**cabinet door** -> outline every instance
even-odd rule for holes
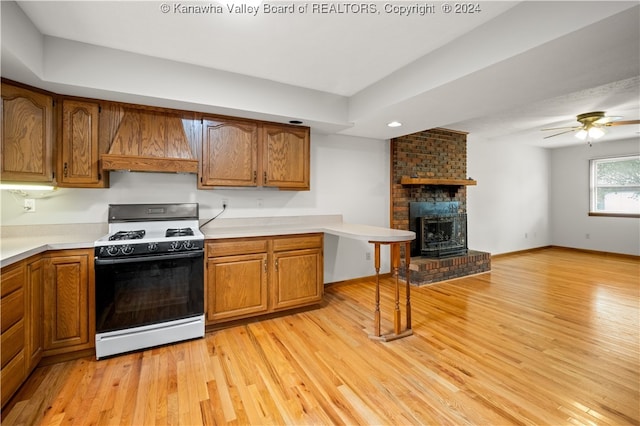
[[[38,258],[28,263],[26,267],[27,303],[26,326],[26,340],[25,344],[27,360],[27,371],[29,372],[36,367],[42,357],[44,340],[43,320],[44,312],[44,267],[42,258]]]
[[[256,186],[258,173],[258,129],[255,123],[239,121],[225,121],[209,119],[203,121],[203,138],[202,173],[199,184],[204,187],[209,186]]]
[[[209,258],[207,266],[207,322],[235,319],[266,312],[268,307],[267,282],[267,254],[262,252],[257,254],[229,256]]]
[[[3,181],[53,182],[53,98],[45,94],[14,86],[3,83],[1,87],[2,93],[2,124],[0,145],[1,149],[1,173]]]
[[[262,130],[263,142],[263,168],[262,185],[284,189],[309,190],[310,186],[310,174],[309,170],[310,156],[310,149],[309,128],[304,128],[268,125],[264,125]]]
[[[94,317],[90,313],[90,309],[93,305],[93,264],[90,250],[67,250],[53,253],[47,257],[45,265],[46,271],[44,295],[44,347],[47,356],[94,347],[95,328]]]
[[[272,287],[273,310],[277,310],[303,306],[320,302],[323,295],[323,272],[322,249],[315,248],[274,253],[274,269]]]
[[[58,182],[59,186],[76,187],[104,187],[99,167],[99,149],[98,145],[99,119],[99,105],[95,103],[75,101],[65,99],[62,104],[62,138],[59,151],[58,172]]]

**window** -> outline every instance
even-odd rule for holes
[[[590,160],[590,176],[591,180],[590,191],[590,215],[640,217],[640,155],[598,159]]]

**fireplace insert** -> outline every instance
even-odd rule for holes
[[[410,229],[416,232],[416,239],[412,247],[411,255],[438,258],[465,255],[467,251],[467,243],[466,214],[458,212],[460,202],[412,202],[410,206]]]

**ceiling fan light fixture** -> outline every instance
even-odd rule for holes
[[[575,135],[575,137],[581,140],[585,140],[586,139],[588,135],[588,131],[584,129],[580,129]]]
[[[605,131],[598,127],[591,127],[588,131],[588,136],[593,139],[598,139],[605,135]]]

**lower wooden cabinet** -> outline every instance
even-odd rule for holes
[[[272,239],[273,264],[271,301],[273,310],[282,310],[318,303],[322,300],[324,286],[323,281],[323,234],[314,234]]]
[[[44,310],[44,356],[56,355],[95,347],[94,275],[93,250],[88,249],[51,251],[45,256]]]
[[[93,249],[79,249],[53,251],[31,257],[3,268],[0,273],[0,296],[1,340],[0,345],[1,371],[0,383],[1,405],[5,405],[41,360],[43,356],[59,355],[95,347],[95,329]]]
[[[40,361],[43,355],[44,345],[44,332],[43,328],[44,308],[44,261],[39,255],[35,260],[29,261],[26,266],[26,283],[28,303],[24,317],[28,318],[26,330],[26,355],[27,369],[29,372],[35,368]]]
[[[263,253],[218,257],[209,259],[207,267],[208,283],[208,298],[207,321],[213,321],[244,317],[259,314],[266,313],[268,309],[267,280],[267,254]]]
[[[0,383],[1,403],[3,407],[6,403],[37,365],[43,355],[42,324],[43,304],[42,283],[43,285],[42,260],[39,255],[2,268],[0,297],[1,329],[0,357],[2,366]]]
[[[206,298],[207,324],[214,324],[220,322],[245,318],[320,303],[323,295],[323,234],[305,234],[292,236],[282,236],[266,238],[242,238],[213,240],[207,243]]]

